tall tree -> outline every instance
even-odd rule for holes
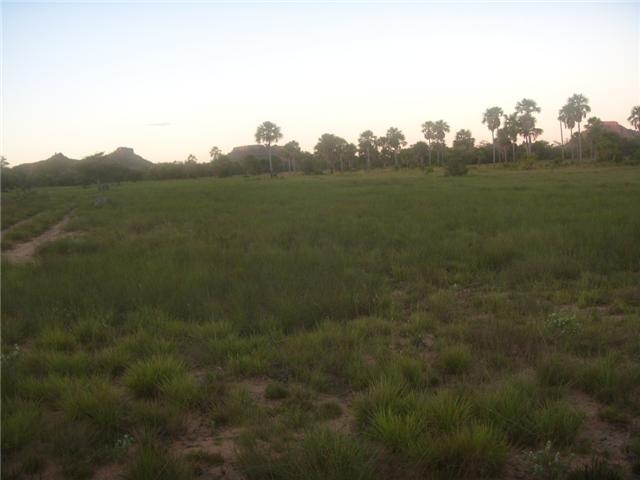
[[[495,106],[487,109],[484,113],[482,122],[487,124],[488,129],[490,130],[492,135],[493,153],[493,163],[496,164],[496,152],[495,135],[495,131],[500,127],[501,123],[501,117],[504,113],[500,107]]]
[[[376,145],[378,149],[380,157],[381,157],[383,165],[386,169],[389,160],[392,155],[393,151],[391,147],[388,143],[388,140],[385,134],[381,136],[376,139]]]
[[[366,167],[368,171],[371,167],[371,152],[376,149],[376,137],[371,130],[366,130],[360,134],[358,141],[358,148],[361,154],[364,154],[366,158]]]
[[[536,128],[536,119],[533,113],[539,113],[541,110],[535,101],[530,99],[524,98],[516,104],[515,110],[518,115],[518,122],[520,129],[520,135],[524,138],[527,150],[527,154],[531,155],[531,146],[532,140],[542,133],[542,129]]]
[[[357,151],[357,147],[352,143],[348,143],[345,141],[341,148],[341,153],[343,157],[347,162],[347,166],[348,170],[352,170]]]
[[[209,153],[211,158],[211,161],[214,162],[219,158],[222,152],[221,151],[217,146],[213,146],[215,147],[212,147]]]
[[[636,106],[634,106],[631,111],[631,115],[627,119],[631,124],[634,128],[640,132],[640,105]]]
[[[336,163],[338,160],[342,161],[342,153],[343,146],[347,144],[345,140],[333,134],[324,133],[319,139],[315,147],[316,153],[326,162],[330,169],[330,172],[333,173],[335,168]]]
[[[569,129],[570,135],[569,143],[571,150],[571,160],[573,161],[575,156],[574,153],[574,139],[573,130],[576,124],[576,114],[573,105],[570,103],[565,104],[561,110],[563,119],[564,119],[565,128]]]
[[[414,157],[417,161],[420,166],[420,168],[424,168],[425,164],[425,158],[430,154],[430,149],[427,143],[422,141],[417,141],[411,148]]]
[[[427,121],[422,124],[422,132],[424,136],[427,141],[429,148],[429,164],[431,167],[432,161],[432,155],[431,157],[433,143],[436,141],[436,137],[435,124],[433,121]]]
[[[450,128],[447,122],[443,120],[439,120],[435,122],[434,127],[436,139],[440,146],[440,162],[442,162],[444,157],[444,152],[446,147],[446,143],[445,139],[446,137],[446,133],[450,133]]]
[[[270,174],[273,178],[272,152],[271,145],[283,137],[280,128],[275,124],[269,121],[264,122],[258,126],[255,135],[256,141],[261,144],[266,144],[268,151],[268,157]]]
[[[404,145],[405,146],[407,143],[404,134],[398,128],[394,127],[390,127],[387,131],[386,136],[386,143],[391,149],[393,153],[394,159],[394,165],[396,169],[399,167],[398,162],[398,155]]]
[[[515,162],[516,160],[516,146],[518,137],[520,133],[520,130],[518,114],[514,112],[514,113],[504,117],[505,123],[504,128],[504,132],[510,143],[512,148],[512,161]]]
[[[594,161],[598,159],[598,153],[600,142],[602,141],[604,132],[603,123],[598,117],[591,117],[587,120],[586,131],[586,136],[589,142],[590,147],[591,151],[591,157]]]
[[[471,130],[462,129],[456,132],[455,138],[453,142],[453,146],[460,149],[467,150],[472,150],[475,144],[475,140],[472,136]],[[495,164],[495,157],[494,162]]]
[[[574,115],[574,120],[578,126],[578,155],[579,161],[582,161],[582,150],[581,127],[581,122],[591,110],[588,104],[588,99],[584,95],[580,94],[573,94],[568,100],[568,104],[572,106],[572,110]]]
[[[567,116],[566,112],[564,108],[559,109],[558,119],[560,125],[561,141],[561,150],[562,160],[564,163],[565,157],[565,150],[563,130],[563,125],[566,125]]]
[[[301,151],[298,141],[290,141],[283,146],[283,151],[288,163],[288,167],[289,171],[296,171],[296,159],[299,158]]]

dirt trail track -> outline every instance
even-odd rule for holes
[[[18,228],[23,225],[29,223],[33,217],[29,217],[27,218],[19,221],[13,224],[0,232],[0,239],[4,239],[5,236],[13,230]]]
[[[37,249],[42,245],[67,235],[64,230],[70,219],[70,215],[65,215],[62,220],[52,226],[42,234],[23,243],[18,244],[13,248],[5,253],[4,254],[6,259],[13,263],[25,263],[31,261]]]

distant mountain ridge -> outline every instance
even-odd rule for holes
[[[63,169],[76,167],[88,163],[110,164],[115,165],[133,170],[144,170],[154,164],[134,152],[133,148],[125,147],[118,147],[116,150],[106,155],[101,153],[92,155],[79,160],[70,158],[61,153],[56,153],[47,159],[30,163],[21,164],[14,167],[15,170],[23,170],[27,172],[33,172],[44,169],[45,170],[63,168]]]
[[[73,185],[109,181],[117,181],[142,178],[144,172],[151,169],[153,163],[136,154],[132,148],[120,147],[106,155],[101,152],[84,158],[80,160],[70,158],[61,153],[56,153],[47,159],[31,163],[17,165],[10,169],[10,174],[17,183],[36,186],[45,185]],[[5,173],[9,175],[9,170]]]

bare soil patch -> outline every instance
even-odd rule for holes
[[[26,263],[32,261],[37,249],[42,245],[63,237],[69,234],[64,231],[71,218],[70,215],[66,215],[62,220],[52,226],[46,231],[40,235],[25,242],[19,244],[4,254],[4,255],[11,263]]]
[[[631,461],[625,450],[630,438],[630,433],[628,429],[615,426],[599,418],[598,414],[602,406],[595,400],[585,394],[576,392],[571,396],[570,400],[575,406],[586,414],[585,423],[579,438],[589,443],[593,453],[585,456],[576,456],[572,466],[580,467],[589,463],[594,456],[604,459],[611,464],[619,466],[622,470],[625,478],[632,478]]]

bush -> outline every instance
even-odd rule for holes
[[[506,457],[508,449],[506,441],[500,433],[492,428],[481,424],[474,424],[469,427],[461,429],[450,434],[439,442],[433,462],[437,469],[446,472],[450,477],[469,478],[496,478],[502,470]]]
[[[274,400],[283,399],[287,397],[289,393],[285,386],[279,383],[269,383],[265,389],[265,398],[270,400]]]
[[[468,169],[465,161],[461,158],[453,156],[446,160],[445,165],[445,176],[463,176],[468,173]]]
[[[338,434],[326,429],[309,431],[301,440],[282,457],[275,459],[260,451],[254,445],[242,451],[238,462],[241,468],[248,478],[256,478],[290,480],[304,479],[309,480],[368,480],[376,477],[375,472],[374,455],[357,439],[347,436]]]
[[[124,384],[138,397],[150,398],[158,396],[164,385],[172,381],[178,377],[182,377],[186,375],[186,369],[184,364],[180,361],[172,357],[161,357],[157,356],[149,359],[140,361],[131,366],[124,375]]]
[[[194,477],[193,473],[186,463],[173,457],[169,452],[163,450],[156,446],[144,445],[138,452],[130,463],[126,477],[127,480],[187,480]]]
[[[472,361],[472,356],[469,348],[465,345],[459,344],[461,345],[455,345],[445,348],[441,353],[438,360],[438,365],[442,372],[449,375],[458,375],[466,373],[470,370]]]
[[[535,412],[534,419],[538,440],[551,440],[557,445],[569,445],[574,441],[584,420],[584,414],[571,408],[566,404],[562,402],[555,402]]]

